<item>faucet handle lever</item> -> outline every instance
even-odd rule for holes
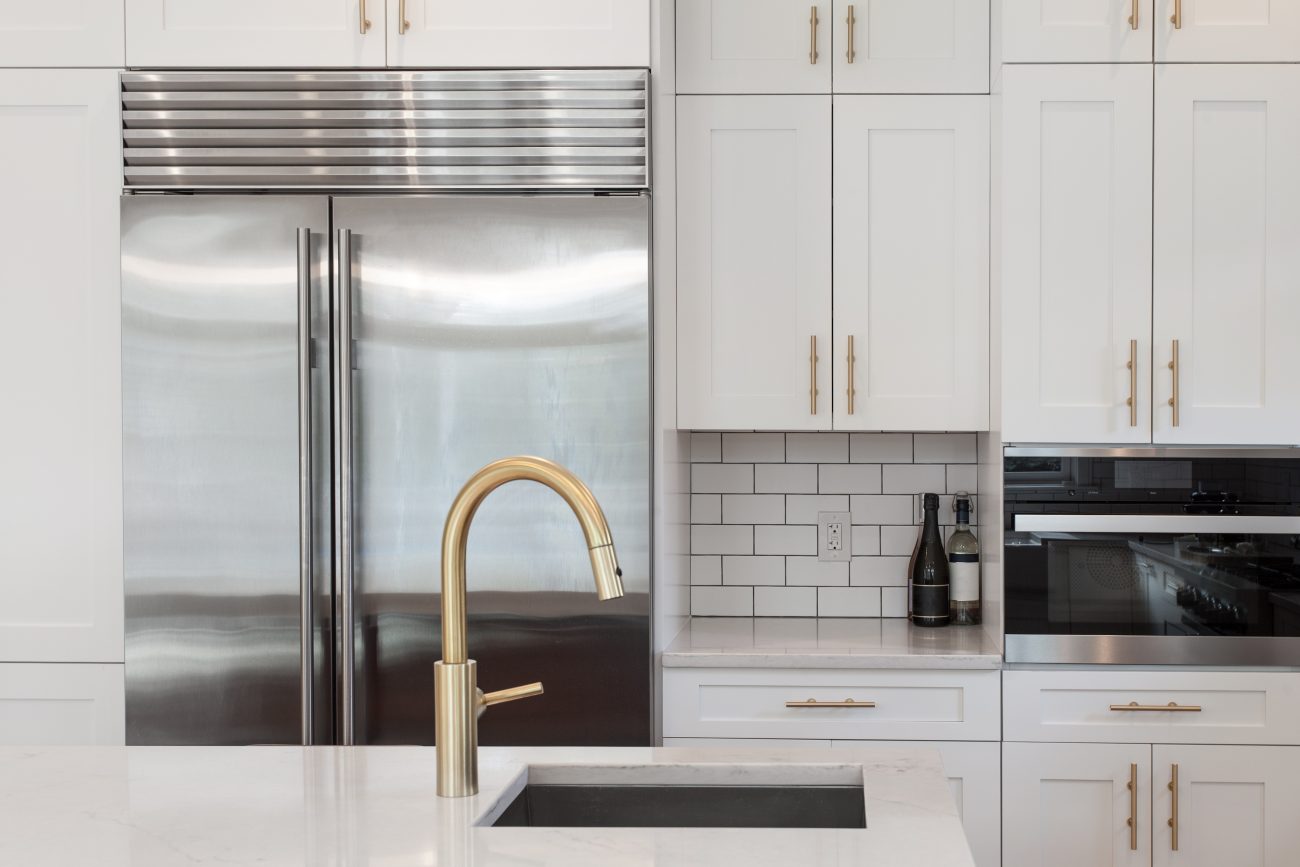
[[[493,705],[542,695],[544,691],[543,685],[540,681],[488,693],[478,690],[479,713],[488,707]]]

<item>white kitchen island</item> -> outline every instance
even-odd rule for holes
[[[655,749],[651,748],[483,748],[480,752],[480,794],[469,799],[436,798],[434,749],[425,747],[266,747],[0,748],[0,864],[33,867],[77,865],[156,867],[179,865],[371,865],[375,867],[564,865],[570,867],[629,865],[773,865],[889,865],[895,867],[971,867],[971,856],[936,752],[923,748],[820,751]],[[532,782],[599,781],[736,785],[858,783],[865,787],[866,830],[489,827],[491,822],[522,789],[532,774]]]

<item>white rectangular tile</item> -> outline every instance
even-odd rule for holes
[[[920,528],[914,525],[906,526],[885,526],[880,528],[880,554],[888,556],[905,556],[910,557],[915,548],[919,535]]]
[[[847,463],[849,454],[848,441],[848,433],[791,433],[786,435],[786,461],[790,463]]]
[[[849,617],[858,618],[879,617],[881,613],[881,591],[874,587],[820,587],[818,591],[818,613],[820,617]]]
[[[780,556],[725,556],[723,560],[722,572],[724,585],[785,585],[785,558]]]
[[[722,510],[723,522],[729,524],[785,524],[785,499],[784,495],[728,494],[722,496]]]
[[[723,433],[722,438],[722,461],[732,463],[780,463],[785,461],[785,435],[781,433],[747,433]]]
[[[914,439],[914,461],[919,464],[926,463],[975,463],[977,459],[976,442],[976,433],[917,433]]]
[[[942,493],[946,486],[946,474],[944,465],[926,465],[922,464],[904,465],[886,465],[882,467],[882,491],[887,494]]]
[[[694,616],[753,616],[754,612],[753,587],[691,587],[691,611]]]
[[[913,463],[913,434],[900,433],[861,433],[850,435],[850,461],[854,463]]]
[[[818,511],[835,511],[844,512],[849,510],[849,497],[845,495],[792,495],[786,497],[786,523],[791,525],[816,524]]]
[[[906,586],[908,582],[907,572],[911,557],[879,556],[877,557],[854,557],[851,563],[850,574],[850,582],[852,586]]]
[[[817,549],[816,526],[756,526],[754,530],[754,554],[816,555]]]
[[[721,557],[717,555],[692,555],[690,559],[691,585],[717,585],[722,584]]]
[[[696,524],[715,524],[722,523],[721,494],[692,494],[690,507],[691,523]]]
[[[882,475],[881,466],[877,464],[821,464],[819,468],[819,478],[818,491],[822,494],[880,494]]]
[[[691,467],[692,480],[691,485],[692,493],[752,493],[754,481],[754,465],[744,464],[696,464]]]
[[[855,495],[850,498],[853,525],[882,525],[915,524],[913,496],[879,495]]]
[[[754,617],[817,617],[817,588],[809,587],[755,587],[754,592]]]
[[[816,465],[800,464],[757,464],[755,468],[755,493],[802,493],[815,494],[817,490],[817,469]]]
[[[862,526],[852,525],[851,552],[852,556],[873,556],[881,553],[880,527],[874,526]]]
[[[754,527],[746,525],[692,525],[691,530],[691,554],[753,554],[753,541]]]
[[[978,465],[952,464],[946,467],[946,491],[950,494],[965,492],[972,494],[977,493],[978,481]]]
[[[821,562],[814,556],[792,556],[786,558],[786,584],[790,586],[847,586],[849,582],[849,562]]]
[[[693,432],[690,437],[690,459],[692,463],[701,462],[721,462],[721,434],[712,432]]]
[[[909,590],[905,587],[885,587],[881,589],[882,599],[882,617],[897,618],[905,618],[908,614],[908,605],[907,598]]]

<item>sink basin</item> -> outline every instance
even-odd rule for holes
[[[865,829],[865,795],[860,768],[839,766],[683,765],[643,767],[531,767],[522,787],[489,824],[500,827],[653,827]]]

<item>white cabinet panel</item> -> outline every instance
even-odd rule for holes
[[[1007,62],[1139,62],[1152,60],[1153,24],[1158,13],[1152,7],[1154,0],[1002,0],[1002,39],[1003,59]],[[1239,0],[1222,0],[1233,4]]]
[[[989,89],[989,3],[985,0],[862,0],[852,4],[836,0],[833,13],[834,43],[834,86],[836,93],[987,93]]]
[[[1155,17],[1155,56],[1158,61],[1185,62],[1300,62],[1300,0],[1154,0],[1158,11]]]
[[[119,216],[120,171],[117,74],[110,70],[0,70],[0,187],[15,206],[0,210],[0,261],[4,262],[5,339],[0,342],[0,389],[6,407],[0,433],[0,527],[4,527],[0,563],[0,661],[119,662],[123,659],[120,365]]]
[[[1295,820],[1300,799],[1300,747],[1175,746],[1156,745],[1153,756],[1154,831],[1153,862],[1156,867],[1292,867],[1300,852],[1300,824]]]
[[[1266,65],[1160,66],[1156,73],[1154,273],[1155,441],[1169,443],[1295,444],[1300,441],[1300,344],[1296,337],[1300,316],[1300,125],[1300,66]],[[1179,425],[1173,424],[1173,371],[1168,368],[1175,339],[1179,342]]]
[[[679,0],[676,9],[676,72],[678,93],[829,93],[831,86],[830,3],[812,6],[805,0]],[[812,24],[815,9],[817,24]]]
[[[1002,115],[1003,439],[1008,442],[1149,442],[1151,420],[1151,282],[1152,68],[1148,66],[1062,66],[1006,66]],[[1129,370],[1131,340],[1136,342],[1136,371]]]
[[[123,33],[124,29],[124,12],[121,0],[0,0],[0,67],[121,67],[124,63]]]
[[[132,67],[284,67],[317,66],[324,67],[383,66],[385,61],[385,0],[144,0],[126,0],[126,61]],[[369,27],[362,26],[363,19],[370,21]]]
[[[980,430],[988,427],[988,249],[989,115],[987,98],[975,96],[836,96],[835,100],[834,297],[834,425],[836,429],[898,430]],[[850,414],[848,366],[852,365],[854,399]],[[854,343],[853,360],[848,357],[850,336]]]
[[[11,664],[0,664],[0,745],[38,746],[49,745],[123,745],[125,738],[124,697],[124,667],[120,664]]]
[[[388,62],[390,66],[515,67],[649,66],[649,3],[644,0],[499,0],[388,0]]]
[[[746,97],[687,96],[678,98],[678,419],[680,427],[702,429],[732,428],[790,430],[831,427],[831,97]],[[817,361],[811,361],[811,339],[817,338]]]
[[[1004,743],[1003,747],[1003,866],[1013,867],[1149,867],[1151,859],[1151,746],[1143,745],[1043,744]],[[1128,787],[1136,782],[1135,793]]]

